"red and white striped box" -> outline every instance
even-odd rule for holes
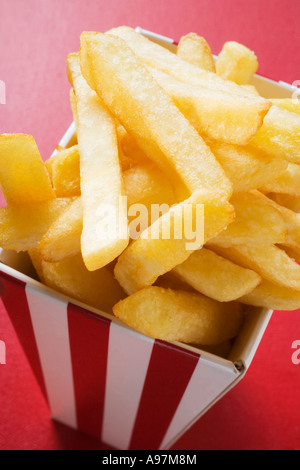
[[[249,308],[242,328],[227,359],[215,355],[188,345],[166,342],[145,336],[128,327],[113,316],[97,310],[56,292],[36,281],[28,255],[0,250],[0,292],[4,304],[54,419],[94,437],[117,449],[125,450],[134,449],[152,450],[167,449],[202,415],[218,400],[243,378],[250,364],[273,312],[265,309]],[[255,75],[254,82],[260,93],[267,97],[290,97],[295,88]],[[140,32],[174,50],[176,46],[174,41],[138,28]],[[72,123],[60,143],[63,148],[72,144],[76,127]]]

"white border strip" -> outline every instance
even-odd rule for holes
[[[69,345],[68,321],[67,314],[67,303],[44,295],[26,284],[26,294],[36,341],[43,372],[52,417],[59,420],[73,428],[77,428],[76,410],[74,390],[71,357]]]
[[[107,368],[105,399],[102,435],[102,441],[124,450],[128,449],[131,438],[143,388],[154,343],[154,339],[126,330],[121,326],[111,323],[110,327]]]

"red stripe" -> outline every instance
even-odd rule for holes
[[[78,306],[72,304],[68,304],[68,319],[71,357],[73,373],[77,418],[77,425],[79,430],[100,439],[102,427],[106,376],[108,344],[109,334],[110,320],[92,313]]]
[[[200,355],[191,352],[166,342],[156,340],[153,349],[142,394],[129,449],[158,449],[172,419],[199,359]]]
[[[19,340],[43,394],[47,402],[47,394],[40,360],[32,323],[25,290],[27,284],[3,272],[0,272],[0,291],[1,297]]]

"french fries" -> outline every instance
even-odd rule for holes
[[[116,316],[144,334],[169,341],[180,341],[185,343],[204,344],[211,345],[220,343],[237,335],[243,319],[241,305],[237,303],[222,304],[199,294],[195,294],[182,291],[176,291],[155,286],[151,286],[140,290],[116,304],[113,309]]]
[[[218,75],[195,66],[184,61],[159,45],[154,43],[137,33],[133,29],[123,26],[118,28],[114,28],[108,32],[125,40],[130,47],[143,62],[150,66],[169,74],[182,81],[214,90],[245,96],[251,101],[253,105],[260,107],[257,115],[258,123],[261,127],[251,142],[255,147],[275,156],[283,156],[293,163],[299,163],[300,159],[299,155],[300,135],[300,117],[295,113],[291,113],[286,110],[275,105],[270,107],[270,102],[256,95],[251,91],[229,80],[225,80]]]
[[[128,213],[128,217],[129,229],[137,230],[136,225],[143,223],[145,228],[151,223],[150,210],[152,204],[163,205],[171,205],[175,203],[175,197],[171,186],[159,170],[151,163],[149,166],[141,165],[131,168],[123,173],[123,181],[125,194],[127,198],[127,205],[131,209]],[[83,227],[83,214],[81,197],[77,197],[61,214],[53,223],[49,228],[40,241],[38,248],[43,259],[49,262],[57,262],[69,256],[81,253],[81,235]],[[137,222],[135,217],[141,208],[142,205],[147,218],[140,216]],[[78,176],[74,175],[76,180]]]
[[[263,307],[274,310],[283,310],[288,311],[295,310],[299,308],[300,296],[300,291],[289,288],[284,287],[265,280],[260,284],[251,292],[240,298],[240,301],[246,304],[254,306]]]
[[[94,308],[114,315],[141,333],[166,341],[180,341],[226,357],[243,323],[245,306],[249,305],[271,309],[293,310],[300,307],[300,140],[300,119],[298,107],[289,99],[264,99],[249,82],[258,65],[256,55],[244,46],[234,42],[226,43],[216,62],[205,39],[193,33],[182,36],[175,55],[127,27],[118,27],[105,33],[83,32],[80,39],[80,51],[67,55],[67,73],[71,87],[69,95],[76,131],[67,148],[57,147],[57,152],[44,163],[32,136],[17,134],[0,136],[0,183],[7,205],[0,209],[0,246],[6,250],[27,251],[40,281],[59,292]]]
[[[173,270],[179,277],[182,280],[204,295],[221,302],[227,302],[235,300],[252,291],[261,281],[261,277],[255,272],[241,267],[205,248],[192,253],[186,261],[176,266]]]
[[[51,263],[41,260],[40,268],[42,272],[42,277],[46,285],[60,292],[95,308],[111,313],[113,305],[125,297],[125,295],[120,286],[114,278],[112,273],[105,267],[91,272],[86,267],[80,254],[74,256],[68,257],[57,263]]]
[[[291,194],[272,193],[268,193],[267,196],[271,199],[278,203],[279,205],[287,208],[294,212],[299,213],[300,211],[300,196],[291,195]]]
[[[258,61],[255,53],[242,44],[235,41],[227,41],[224,45],[216,61],[216,73],[224,79],[231,80],[240,85],[248,84],[258,68]]]
[[[83,214],[81,197],[76,197],[64,211],[56,218],[43,235],[38,245],[38,250],[42,259],[48,262],[58,262],[70,256],[78,254],[81,252],[81,237],[83,226]]]
[[[229,197],[232,190],[231,185],[223,170],[206,144],[196,131],[181,114],[168,95],[161,89],[148,70],[144,67],[124,41],[114,36],[102,34],[83,34],[81,36],[81,65],[84,75],[91,87],[97,91],[106,105],[131,135],[133,135],[148,157],[158,164],[174,183],[174,187],[179,199],[184,200],[200,187],[218,191],[221,196]],[[126,61],[127,67],[122,66]]]
[[[300,164],[291,163],[289,162],[287,167],[284,171],[280,172],[280,174],[277,178],[273,174],[273,178],[271,179],[260,187],[261,191],[265,193],[277,193],[290,194],[296,196],[300,196]]]
[[[292,163],[300,163],[299,147],[300,145],[300,115],[289,111],[273,104],[265,118],[262,126],[254,137],[251,142],[251,146],[271,155],[285,158]]]
[[[53,188],[57,197],[69,197],[78,196],[81,194],[80,183],[80,158],[78,149],[78,145],[75,145],[66,149],[62,149],[54,156],[46,161],[45,164],[51,180]]]
[[[291,112],[293,112],[299,114],[300,114],[300,103],[299,99],[287,98],[275,98],[271,99],[271,101],[273,104],[283,108]]]
[[[227,176],[233,184],[233,193],[245,193],[251,190],[262,188],[271,182],[273,179],[280,178],[285,171],[288,165],[287,161],[281,157],[270,156],[259,150],[251,148],[247,146],[230,145],[219,141],[207,141],[215,156],[225,171]]]
[[[107,34],[118,36],[125,41],[134,52],[143,62],[152,67],[157,68],[173,76],[181,81],[194,84],[202,87],[234,94],[242,96],[251,95],[251,102],[255,104],[261,103],[261,112],[267,112],[270,107],[270,103],[261,97],[253,96],[253,93],[248,92],[243,88],[231,81],[225,80],[216,74],[200,68],[192,64],[188,63],[166,49],[143,36],[139,34],[131,28],[126,26],[122,26],[109,30]]]
[[[177,56],[184,60],[201,68],[212,72],[216,72],[215,63],[214,59],[212,55],[210,47],[206,40],[202,37],[194,33],[190,33],[181,37],[177,49]]]
[[[54,199],[55,194],[51,184],[49,176],[38,149],[36,142],[32,136],[24,134],[2,134],[0,137],[0,185],[7,204],[27,204],[42,202]]]
[[[251,105],[248,98],[234,95],[216,90],[206,89],[193,84],[183,82],[157,69],[147,66],[148,69],[153,77],[172,99],[175,104],[183,114],[202,136],[224,142],[243,145],[247,144],[255,135],[258,129],[261,125],[261,121],[257,119],[257,108]]]
[[[228,228],[217,236],[208,242],[223,247],[230,247],[236,245],[260,245],[284,243],[287,241],[288,231],[286,222],[280,210],[263,195],[257,191],[251,191],[235,195],[230,199],[235,209],[236,218],[228,227]]]
[[[143,231],[138,239],[133,241],[129,246],[119,257],[114,271],[116,278],[127,294],[131,294],[142,288],[153,284],[159,277],[187,259],[189,254],[215,235],[228,226],[234,217],[234,209],[225,199],[215,198],[214,194],[203,191],[197,191],[189,199],[172,207],[170,211],[160,217],[147,229]],[[200,212],[200,220],[198,228],[191,230],[191,235],[184,230],[197,218],[197,209],[203,205],[204,213]],[[178,225],[182,231],[181,236],[177,236],[176,231]],[[198,245],[191,250],[186,247],[191,244]],[[191,211],[186,215],[185,210],[189,204]],[[201,226],[204,221],[204,226]]]
[[[71,202],[71,198],[56,198],[48,201],[33,204],[15,205],[10,205],[0,208],[0,246],[5,249],[9,249],[17,251],[25,251],[37,247],[44,234],[60,214]]]
[[[120,166],[118,156],[118,145],[115,124],[113,119],[95,92],[91,90],[81,74],[79,58],[78,54],[70,54],[67,59],[69,80],[72,84],[76,98],[76,113],[78,142],[80,157],[81,198],[83,210],[83,225],[81,237],[81,249],[85,265],[91,271],[101,268],[117,257],[127,246],[129,239],[126,209],[126,204],[123,198],[123,191]],[[90,122],[94,123],[92,128]]]
[[[219,247],[212,247],[217,253],[222,254],[232,261],[241,266],[252,270],[258,273],[262,278],[280,286],[284,287],[288,289],[300,290],[300,267],[295,260],[289,257],[285,251],[275,245],[239,245],[224,249]]]

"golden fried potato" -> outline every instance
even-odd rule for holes
[[[270,100],[273,104],[283,108],[287,110],[295,113],[300,114],[300,103],[299,99],[287,98],[274,98]]]
[[[265,117],[263,124],[253,139],[250,145],[271,155],[286,159],[292,163],[300,163],[300,155],[299,151],[300,143],[300,115],[289,111],[278,106],[273,105]]]
[[[223,170],[206,144],[190,123],[185,119],[166,92],[162,89],[124,41],[117,37],[99,33],[94,34],[82,33],[81,38],[81,66],[85,77],[91,87],[95,89],[106,105],[149,157],[169,176],[179,201],[189,197],[193,191],[204,188],[219,192],[220,196],[231,197],[232,187]]]
[[[296,196],[300,196],[300,165],[298,164],[289,162],[287,168],[283,171],[278,176],[274,175],[272,179],[271,179],[260,187],[260,190],[266,193],[279,193],[290,194]]]
[[[56,196],[59,197],[73,197],[81,195],[80,184],[80,160],[78,148],[78,144],[66,149],[62,149],[56,154],[45,162],[46,167],[49,173]]]
[[[57,262],[69,256],[75,255],[81,253],[81,235],[83,226],[82,219],[82,206],[81,197],[77,197],[70,204],[55,220],[50,226],[41,239],[39,243],[38,248],[40,255],[45,261],[52,262]]]
[[[55,196],[47,170],[41,156],[34,138],[30,135],[22,134],[2,134],[0,137],[0,185],[5,199],[8,204],[31,204],[50,200],[54,198]]]
[[[158,277],[169,271],[179,264],[185,261],[191,253],[206,241],[224,229],[234,218],[234,209],[227,201],[213,194],[202,191],[197,191],[189,199],[172,207],[169,212],[163,215],[145,230],[141,233],[140,237],[133,241],[129,246],[119,257],[114,271],[116,278],[125,291],[130,294],[146,286],[154,283]],[[202,212],[198,227],[194,227],[191,234],[186,233],[186,227],[194,225],[197,217],[197,211],[202,205],[204,209],[204,220]],[[176,235],[176,229],[180,224],[181,234]],[[187,214],[186,209],[188,205],[191,210]],[[190,235],[194,239],[189,239]]]
[[[156,286],[152,286],[143,289],[117,303],[113,308],[114,314],[121,320],[146,335],[169,341],[180,341],[186,343],[213,345],[227,340],[237,335],[242,323],[243,317],[241,304],[233,302],[222,304],[200,294],[161,288]]]
[[[181,81],[197,85],[214,90],[235,94],[242,96],[252,95],[253,104],[261,103],[266,113],[270,107],[270,103],[264,98],[257,96],[240,86],[230,80],[226,80],[219,76],[215,73],[207,71],[185,61],[165,48],[155,43],[128,26],[121,26],[110,30],[106,34],[114,35],[119,37],[125,41],[138,57],[141,61],[152,67],[157,68],[173,76]]]
[[[300,308],[300,291],[285,287],[279,285],[268,281],[264,279],[253,291],[240,298],[239,301],[249,305],[266,308],[274,310],[283,310],[288,311],[295,310]]]
[[[17,251],[26,251],[33,248],[36,248],[41,239],[50,226],[65,208],[69,205],[72,200],[71,198],[56,198],[48,201],[32,204],[14,205],[0,208],[0,246],[5,249],[9,249]]]
[[[142,220],[146,228],[151,223],[151,204],[172,206],[176,201],[173,190],[171,186],[159,169],[158,170],[150,161],[148,165],[138,165],[128,170],[123,173],[124,192],[127,197],[129,230],[133,232],[142,229],[137,226]],[[81,235],[83,227],[83,218],[81,197],[78,197],[67,207],[53,223],[49,228],[42,238],[39,244],[39,248],[42,258],[49,262],[57,262],[69,256],[80,253],[81,249]],[[141,209],[141,204],[146,214],[146,218],[137,215]],[[153,222],[155,220],[152,213]]]
[[[230,201],[234,207],[236,216],[235,220],[229,225],[227,229],[208,242],[219,246],[228,247],[236,245],[261,245],[281,243],[285,243],[287,239],[288,229],[286,221],[278,208],[271,203],[262,194],[254,190],[249,192],[237,194],[232,197]]]
[[[69,54],[67,61],[68,67],[68,76],[76,95],[76,112],[78,144],[80,159],[80,175],[81,197],[83,212],[83,227],[81,237],[81,249],[84,262],[89,270],[93,271],[106,265],[118,256],[128,244],[129,239],[126,202],[122,197],[124,193],[118,153],[118,145],[115,122],[113,118],[97,95],[87,84],[81,73],[79,58],[79,54]]]
[[[221,302],[226,302],[235,300],[253,290],[261,282],[261,277],[253,271],[242,267],[218,255],[212,251],[205,248],[203,248],[192,253],[187,260],[173,269],[174,273],[178,275],[180,279],[190,285],[196,290],[205,295]]]
[[[271,193],[267,193],[267,197],[273,200],[274,201],[279,205],[289,209],[294,212],[299,213],[300,211],[300,196],[290,195],[292,194]]]
[[[125,295],[118,283],[114,278],[112,273],[105,267],[92,272],[87,269],[82,259],[81,253],[77,255],[69,257],[57,263],[48,263],[42,259],[42,273],[45,284],[55,290],[71,297],[90,306],[104,311],[111,314],[113,305],[120,300],[124,298]]]
[[[233,184],[233,193],[247,192],[254,189],[259,189],[274,179],[278,178],[286,169],[288,165],[287,161],[281,157],[274,157],[256,149],[249,148],[249,146],[240,146],[227,144],[219,141],[207,141],[215,156],[224,169],[227,176]]]
[[[191,32],[181,37],[177,47],[177,56],[186,61],[201,68],[212,72],[216,72],[214,59],[209,45],[206,40],[202,37],[195,33]]]
[[[216,73],[223,78],[227,80],[231,80],[240,85],[248,84],[258,68],[258,61],[256,55],[246,46],[235,41],[227,41],[224,45],[216,60]]]
[[[259,274],[263,279],[288,289],[300,290],[300,267],[295,260],[289,257],[287,253],[276,245],[241,245],[228,248],[213,247],[217,253],[223,256],[245,268],[251,269]]]
[[[243,97],[241,96],[201,87],[193,84],[183,82],[162,71],[152,67],[146,66],[153,77],[172,99],[175,104],[202,137],[218,140],[229,143],[243,145],[247,144],[255,135],[263,122],[258,118],[261,106],[261,102],[254,107],[252,101],[248,96]]]

